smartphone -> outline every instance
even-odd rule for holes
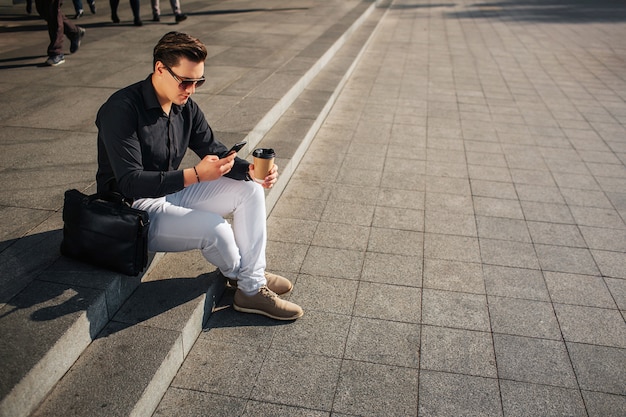
[[[227,152],[221,156],[223,158],[233,153],[237,152],[243,148],[246,144],[247,143],[246,141],[242,141],[233,145],[228,152]]]

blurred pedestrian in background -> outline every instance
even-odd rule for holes
[[[74,19],[77,19],[83,16],[84,13],[82,0],[73,0],[74,9],[76,14],[75,13]],[[94,14],[96,13],[96,9],[95,0],[87,0],[91,13]]]
[[[140,17],[140,0],[130,0],[130,4],[134,19],[134,26],[142,26],[143,23]],[[111,18],[114,23],[121,23],[117,13],[118,8],[120,0],[109,0],[111,11]]]
[[[64,35],[70,39],[70,53],[75,53],[79,48],[86,31],[81,27],[74,24],[63,14],[62,10],[63,0],[36,0],[37,13],[47,22],[48,32],[50,40],[47,50],[48,57],[44,64],[51,66],[57,66],[65,62],[64,58],[63,47]]]
[[[169,0],[172,10],[174,14],[176,23],[184,21],[188,17],[182,13],[180,4],[180,0]],[[153,18],[152,20],[156,22],[160,21],[160,0],[151,0],[152,9],[153,13]]]

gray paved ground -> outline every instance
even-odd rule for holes
[[[496,2],[396,0],[383,18],[365,54],[269,217],[268,266],[296,282],[290,299],[304,306],[305,316],[294,323],[283,324],[231,311],[228,293],[188,356],[155,415],[346,416],[622,416],[626,415],[626,48],[626,4],[606,1]],[[40,123],[23,104],[2,103],[2,112],[22,109],[10,120],[24,120],[21,132],[9,145],[5,130],[2,147],[15,150],[10,161],[2,151],[3,187],[29,166],[28,127]],[[3,188],[3,224],[20,206],[15,189]],[[69,164],[72,159],[50,153],[50,163]],[[25,88],[24,101],[37,103],[37,94]],[[27,195],[37,197],[44,192],[33,185]],[[1,89],[13,89],[3,72]],[[80,167],[86,179],[93,161]],[[59,109],[59,123],[72,123]],[[132,71],[143,74],[146,61]]]
[[[626,136],[626,9],[613,3],[590,7],[582,3],[434,3],[398,0],[381,23],[369,48],[270,216],[269,265],[295,279],[292,301],[302,304],[307,314],[292,325],[277,325],[261,319],[254,326],[227,308],[214,314],[170,388],[157,415],[168,415],[175,409],[189,410],[189,416],[210,409],[217,415],[293,415],[554,416],[626,416]]]

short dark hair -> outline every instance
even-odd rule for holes
[[[155,47],[153,53],[153,69],[157,61],[161,61],[165,65],[169,67],[173,67],[178,65],[181,58],[186,58],[191,61],[196,63],[205,62],[207,55],[207,50],[203,43],[198,39],[184,33],[173,31],[164,35],[159,41]]]

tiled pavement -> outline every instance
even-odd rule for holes
[[[626,76],[626,7],[613,3],[558,2],[443,3],[396,0],[377,29],[369,47],[269,218],[269,265],[296,281],[291,300],[304,306],[305,317],[289,325],[239,315],[227,307],[213,314],[156,413],[161,417],[182,409],[188,414],[271,416],[348,416],[621,416],[626,415]]]
[[[283,273],[296,283],[290,299],[304,306],[306,316],[293,323],[280,323],[232,311],[228,292],[209,320],[156,411],[155,416],[237,415],[262,416],[626,416],[626,46],[626,5],[608,1],[516,2],[439,2],[396,0],[381,20],[361,59],[269,216],[268,262],[273,271]]]

